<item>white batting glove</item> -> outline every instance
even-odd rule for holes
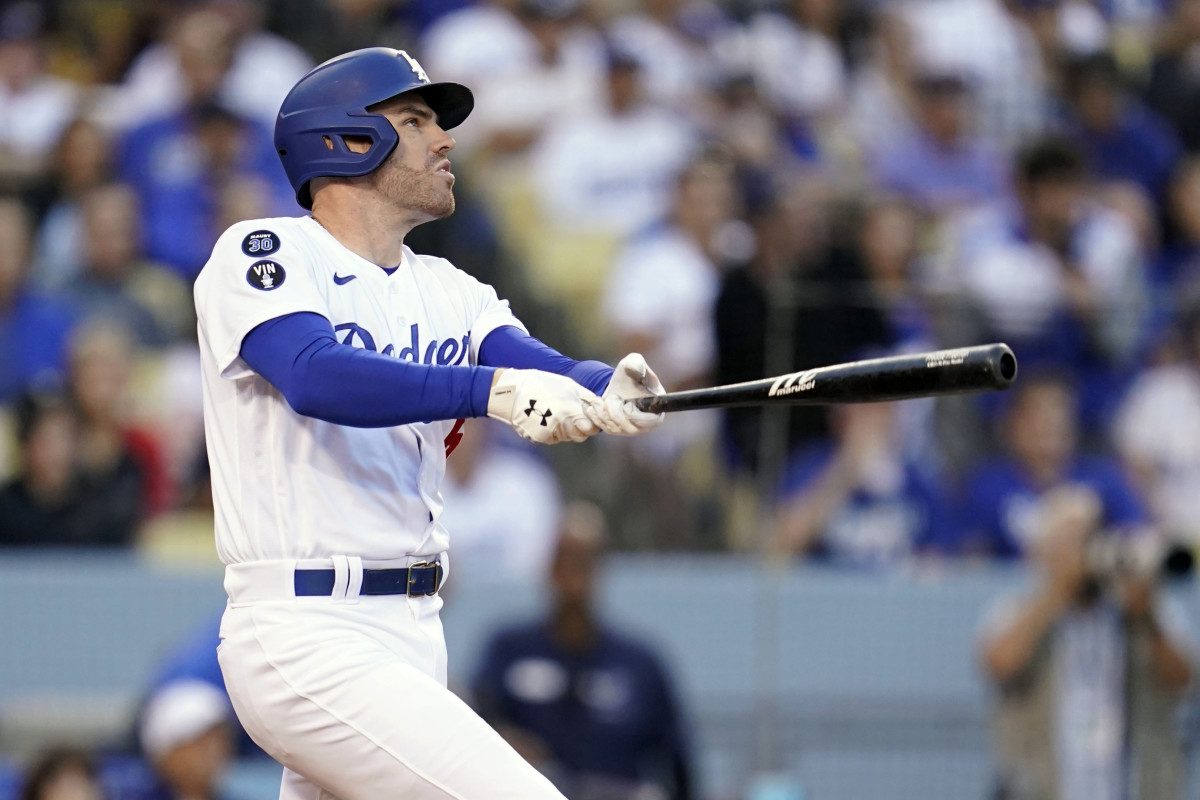
[[[641,354],[631,353],[622,359],[616,366],[611,380],[602,397],[605,414],[592,417],[594,421],[606,433],[628,436],[640,434],[657,427],[664,420],[664,415],[639,410],[632,401],[636,398],[664,394],[665,390],[659,379],[650,368]]]
[[[602,414],[603,405],[601,400],[592,392],[569,378],[544,371],[528,369],[503,369],[498,372],[489,395],[488,417],[510,424],[522,438],[542,444],[553,444],[565,441],[580,442],[601,431],[593,418]]]

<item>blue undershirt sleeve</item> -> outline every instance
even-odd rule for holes
[[[341,425],[366,428],[387,427],[418,422],[485,416],[494,369],[485,367],[424,365],[339,343],[329,320],[317,313],[301,312],[281,316],[258,325],[243,338],[239,356],[257,373],[279,390],[296,413]]]
[[[502,326],[489,333],[480,346],[479,355],[480,363],[489,367],[507,367],[527,369],[536,369],[566,376],[599,395],[606,389],[613,373],[613,367],[598,361],[575,361],[513,326]]]

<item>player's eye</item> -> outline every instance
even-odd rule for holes
[[[419,127],[419,120],[415,117],[411,117],[404,120],[403,125],[410,125],[413,127]]]

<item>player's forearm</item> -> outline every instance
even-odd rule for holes
[[[599,361],[577,361],[560,353],[539,340],[512,326],[506,326],[492,330],[480,345],[480,364],[493,367],[508,367],[524,369],[534,369],[566,376],[597,394],[603,394],[613,373],[613,368]]]
[[[461,367],[426,365],[403,361],[330,341],[299,370],[291,392],[284,395],[297,413],[335,423],[357,427],[386,427],[417,422],[485,416],[494,369],[482,367]]]
[[[293,314],[262,324],[245,337],[241,350],[242,359],[283,394],[288,403],[297,413],[337,424],[359,427],[387,427],[417,422],[485,416],[494,370],[486,367],[455,367],[417,364],[338,343],[327,320],[315,314]]]

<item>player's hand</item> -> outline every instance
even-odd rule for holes
[[[553,444],[565,441],[580,442],[601,431],[594,419],[603,412],[603,402],[593,393],[569,378],[544,371],[527,369],[503,369],[497,371],[489,397],[488,416],[511,425],[523,438],[539,443]]]
[[[592,419],[601,429],[610,434],[630,436],[639,434],[657,427],[664,420],[664,414],[640,411],[632,401],[637,398],[666,393],[659,379],[650,368],[641,354],[631,352],[617,364],[609,384],[602,397],[604,414],[596,416]]]

